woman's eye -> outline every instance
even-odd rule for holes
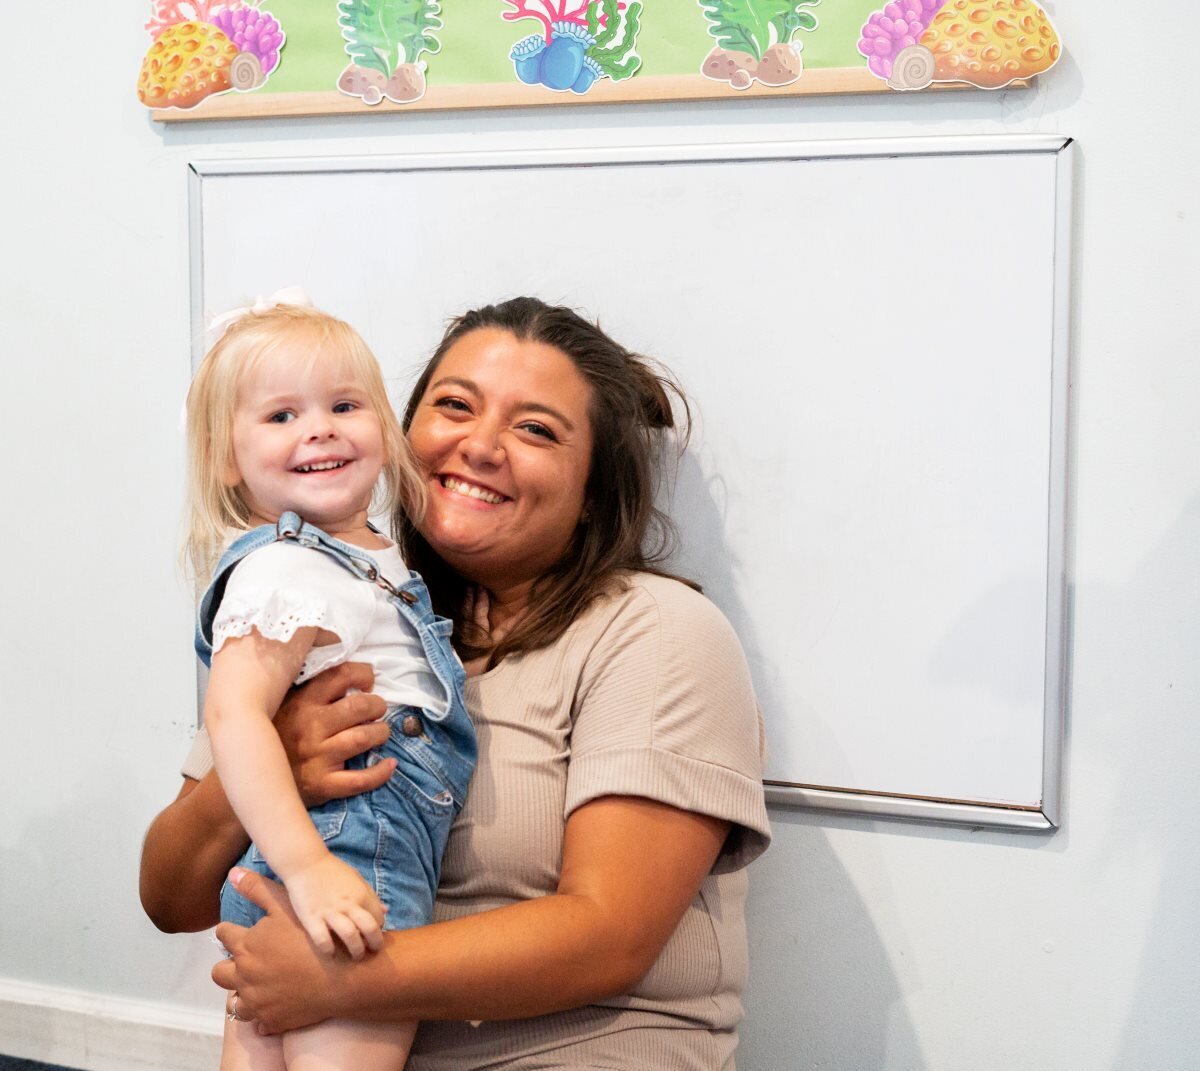
[[[522,430],[526,431],[534,435],[545,438],[551,441],[558,441],[555,435],[546,425],[533,421],[527,421],[517,426]]]
[[[463,399],[455,397],[445,397],[436,400],[432,403],[435,408],[457,412],[470,412],[468,404]]]
[[[278,424],[284,424],[289,422],[295,418],[295,414],[290,411],[280,411],[272,414],[268,419],[268,422]]]

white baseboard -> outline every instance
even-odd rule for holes
[[[214,1071],[219,1065],[222,1023],[218,1016],[189,1009],[0,979],[0,1053],[91,1071]]]

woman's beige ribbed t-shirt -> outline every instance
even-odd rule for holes
[[[651,971],[629,994],[580,1009],[530,1019],[490,1023],[424,1022],[419,1030],[407,1071],[596,1071],[732,1071],[747,963],[744,911],[747,879],[742,868],[765,849],[770,837],[761,782],[763,736],[745,658],[731,626],[707,598],[673,580],[635,573],[590,607],[555,645],[504,660],[496,669],[467,681],[467,704],[476,726],[481,754],[464,809],[452,831],[443,865],[435,916],[440,921],[546,895],[557,888],[566,818],[578,807],[601,796],[633,794],[734,823],[723,853]]]
[[[711,1071],[732,1068],[746,967],[744,864],[764,850],[769,835],[761,782],[762,734],[745,659],[731,626],[707,599],[676,581],[638,574],[621,590],[593,605],[555,646],[507,659],[486,675],[468,680],[467,701],[479,736],[480,760],[463,813],[453,829],[444,862],[435,917],[447,919],[551,893],[557,887],[565,820],[575,808],[601,796],[620,794],[648,797],[688,810],[728,819],[736,825],[724,853],[651,971],[631,994],[582,1009],[527,1020],[492,1023],[423,1022],[408,1071],[437,1071],[613,1068],[634,1071]]]

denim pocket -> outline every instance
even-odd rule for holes
[[[403,756],[388,783],[390,789],[402,795],[425,814],[435,817],[454,814],[456,810],[455,798],[446,783],[415,756],[416,747],[407,745],[402,748]]]
[[[345,798],[331,801],[309,811],[309,815],[323,841],[328,841],[340,833],[347,815],[348,802]],[[256,844],[252,844],[250,850],[250,858],[253,863],[269,865]]]

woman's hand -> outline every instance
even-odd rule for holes
[[[287,753],[302,801],[310,808],[338,798],[344,798],[368,792],[385,784],[396,767],[390,758],[365,769],[345,770],[345,761],[386,743],[391,730],[381,720],[387,708],[383,699],[370,693],[374,672],[364,663],[345,663],[325,671],[288,694],[273,722]]]
[[[300,925],[283,886],[256,873],[236,868],[229,876],[239,893],[268,913],[252,929],[225,922],[218,926],[215,934],[232,956],[215,964],[211,978],[222,988],[238,991],[238,1016],[255,1020],[261,1034],[273,1034],[309,1026],[344,1013],[333,1001],[348,988],[343,983],[346,966],[352,961],[341,951],[330,957],[320,956]]]

